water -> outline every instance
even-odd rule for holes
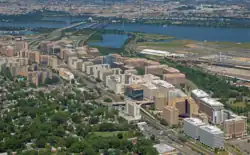
[[[157,25],[132,24],[125,24],[123,27],[122,24],[109,24],[105,29],[113,29],[124,30],[128,32],[134,31],[132,32],[138,31],[148,33],[158,34],[162,34],[176,37],[178,39],[196,40],[201,41],[220,41],[241,42],[250,42],[250,28],[221,28],[203,27],[181,26],[173,26],[173,25],[165,27]],[[0,21],[0,26],[9,27],[13,27],[36,28],[60,28],[65,27],[69,25],[70,21],[74,22],[86,20],[87,17],[72,17],[72,18],[65,16],[59,17],[44,17],[43,21],[17,22],[6,22]],[[81,29],[85,27],[85,25],[77,27],[77,28]],[[59,21],[57,22],[50,22],[52,21]],[[113,42],[117,42],[114,39]]]
[[[69,24],[61,22],[34,22],[30,21],[32,22],[0,22],[0,27],[21,27],[33,29],[34,28],[60,28],[68,26]]]
[[[104,34],[103,36],[102,34],[103,40],[99,42],[91,42],[87,44],[94,46],[109,47],[116,48],[120,48],[124,45],[125,41],[129,38],[127,35],[109,34]]]
[[[248,28],[222,28],[202,27],[181,26],[173,26],[173,25],[165,27],[156,25],[131,24],[125,24],[123,27],[122,24],[110,24],[105,28],[108,29],[115,29],[122,30],[130,32],[131,31],[138,31],[147,33],[158,34],[162,34],[176,37],[178,39],[185,39],[203,41],[205,40],[210,41],[220,41],[241,42],[250,42],[250,29]]]

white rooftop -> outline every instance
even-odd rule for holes
[[[155,54],[168,55],[170,54],[170,52],[158,50],[149,49],[145,49],[143,50],[139,53],[150,54]]]
[[[204,91],[200,89],[196,89],[192,90],[192,93],[199,98],[208,97],[209,97],[209,94],[208,94]]]
[[[209,125],[206,125],[202,126],[199,128],[213,134],[223,134],[224,132],[219,128],[215,126]]]
[[[209,97],[204,97],[206,98],[202,98],[201,101],[210,106],[223,107],[225,106],[220,102],[214,99]]]
[[[152,147],[156,148],[156,149],[159,154],[162,154],[170,152],[175,150],[175,148],[166,144],[156,144]]]
[[[184,121],[188,122],[196,126],[197,126],[205,125],[205,123],[201,120],[197,118],[192,117],[190,118],[185,118]]]
[[[173,88],[175,87],[171,84],[163,80],[153,80],[152,83],[156,85],[159,85],[166,88]]]
[[[150,83],[146,83],[142,85],[146,87],[149,89],[157,89],[159,88],[154,85],[155,84]]]

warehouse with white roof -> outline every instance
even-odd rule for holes
[[[164,56],[169,56],[170,54],[170,52],[158,50],[148,49],[144,49],[139,53],[141,54],[152,55],[166,57]]]

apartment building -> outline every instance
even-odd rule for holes
[[[140,108],[141,107],[134,102],[132,101],[126,101],[125,109],[125,113],[130,116],[134,118],[136,120],[137,120],[141,119]]]
[[[58,64],[58,60],[56,56],[50,55],[48,58],[48,66],[49,66],[53,69],[57,69]]]
[[[69,57],[68,60],[68,64],[70,68],[82,70],[81,69],[83,61],[77,57],[73,56],[74,57]]]
[[[144,95],[143,96],[145,100],[155,100],[155,96],[157,96],[159,92],[159,88],[153,84],[151,83],[145,83],[141,85],[143,90]]]
[[[181,72],[177,69],[172,67],[167,67],[169,68],[164,68],[164,74],[174,74],[179,73]]]
[[[106,69],[110,68],[108,64],[100,64],[96,65],[90,65],[86,66],[86,72],[88,75],[92,75],[96,78],[100,77],[98,75],[100,69],[103,68],[108,68]]]
[[[28,51],[28,43],[26,41],[22,40],[16,40],[14,44],[14,56],[17,56],[20,51]]]
[[[168,68],[168,66],[166,65],[149,65],[151,66],[146,66],[145,69],[145,74],[151,74],[155,75],[160,76],[164,74],[164,69]]]
[[[159,92],[158,95],[164,96],[168,96],[167,95],[169,91],[174,89],[175,87],[171,84],[165,81],[161,80],[153,80],[152,83],[153,84],[157,87],[159,88]]]
[[[48,65],[49,63],[49,55],[40,55],[40,64],[43,65]]]
[[[179,122],[179,112],[177,108],[170,106],[166,106],[163,110],[162,118],[171,126],[173,125],[177,125]]]
[[[29,63],[35,63],[40,64],[40,52],[36,51],[29,51],[28,53],[28,57]]]
[[[229,119],[225,120],[224,123],[224,127],[225,139],[240,138],[245,137],[247,134],[247,118],[244,116],[236,116],[236,117]]]
[[[164,74],[163,76],[163,80],[168,82],[174,85],[176,85],[185,84],[186,82],[185,74],[179,73],[174,73],[172,74]]]
[[[82,67],[81,68],[82,72],[87,72],[87,66],[91,66],[95,64],[94,63],[89,61],[84,62],[82,63]]]

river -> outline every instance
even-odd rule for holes
[[[250,42],[250,28],[221,28],[205,27],[183,26],[176,26],[172,25],[163,27],[158,25],[135,24],[109,24],[105,29],[113,29],[124,30],[128,32],[137,31],[148,33],[161,34],[172,36],[176,37],[178,39],[182,39],[202,41],[206,40],[207,41],[217,41],[240,42]],[[42,27],[46,28],[61,28],[69,25],[69,21],[81,21],[87,18],[75,18],[69,19],[69,17],[66,18],[62,17],[46,17],[43,21],[35,22],[29,21],[31,22],[8,22],[0,21],[0,27],[13,27],[36,28]],[[60,22],[51,22],[51,20],[58,21]]]

